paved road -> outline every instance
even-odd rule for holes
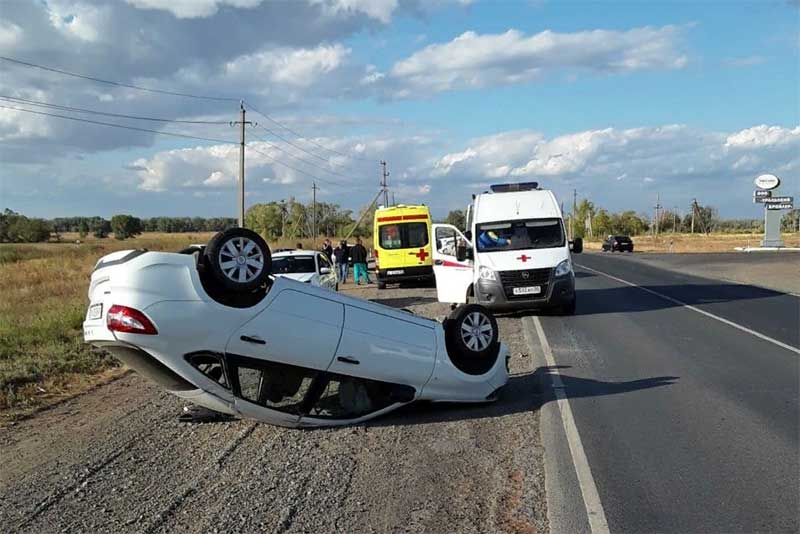
[[[700,278],[656,268],[628,257],[593,254],[576,255],[579,295],[577,315],[569,318],[550,316],[522,320],[535,346],[541,343],[531,325],[539,320],[550,347],[561,380],[605,518],[610,532],[797,532],[800,528],[798,413],[799,354],[786,347],[800,347],[800,298],[763,289]],[[569,459],[573,457],[559,414],[565,411],[543,412],[542,427],[547,452],[550,526],[553,532],[588,531],[587,514],[582,510],[587,488],[580,485]],[[548,407],[557,406],[546,380],[541,392]],[[676,299],[722,319],[720,320],[677,304]],[[723,321],[733,322],[748,332]]]

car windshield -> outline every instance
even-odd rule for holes
[[[629,242],[630,240],[631,239],[627,236],[616,236],[614,239],[618,242],[625,243]]]
[[[272,261],[272,273],[275,274],[302,273],[314,273],[316,270],[313,256],[285,256],[283,257],[274,257]]]
[[[476,229],[477,237],[476,241],[478,252],[489,252],[503,250],[513,250],[551,248],[564,246],[565,238],[561,218],[549,218],[547,219],[534,219],[510,221],[502,221],[477,224]]]
[[[389,250],[393,249],[414,248],[418,248],[427,245],[429,241],[428,232],[428,227],[426,223],[414,222],[412,223],[402,223],[382,225],[379,229],[380,244],[381,248]]]

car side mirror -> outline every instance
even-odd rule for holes
[[[331,270],[329,267],[322,267],[319,269],[319,273],[322,274],[330,274]]]
[[[583,245],[582,238],[575,238],[575,239],[569,242],[569,246],[570,250],[574,253],[581,253],[583,249]]]
[[[467,258],[467,247],[464,245],[459,245],[456,249],[456,259],[461,262],[461,261],[465,261]]]
[[[472,232],[469,230],[468,230],[464,232],[464,236],[470,241],[472,241]]]

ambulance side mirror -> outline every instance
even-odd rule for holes
[[[583,249],[583,245],[582,238],[575,238],[574,240],[570,241],[569,242],[569,249],[574,253],[581,253]]]
[[[465,261],[467,258],[467,247],[464,245],[458,245],[456,251],[456,259],[460,262]]]

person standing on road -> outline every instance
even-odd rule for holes
[[[360,278],[363,276],[367,285],[371,283],[368,275],[367,266],[367,249],[363,246],[361,238],[357,238],[356,245],[351,248],[350,254],[354,270],[354,280],[357,285],[360,285]]]
[[[333,258],[338,272],[339,280],[342,284],[346,283],[348,271],[349,250],[346,241],[342,240],[338,246],[333,251]]]
[[[326,255],[329,260],[329,261],[333,261],[333,247],[332,249],[331,243],[329,239],[325,239],[322,246],[322,250]]]

